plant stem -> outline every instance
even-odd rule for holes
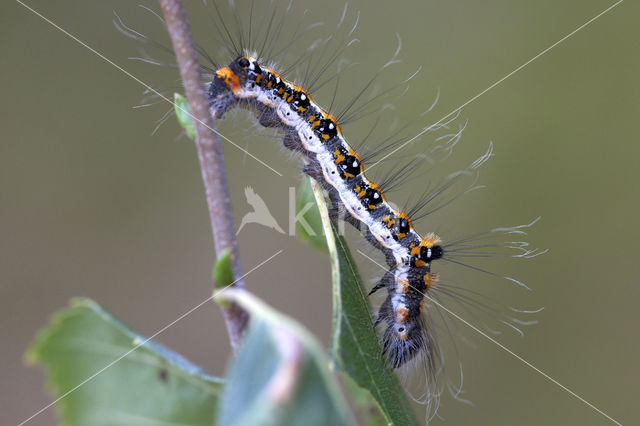
[[[230,199],[228,190],[222,145],[215,131],[215,123],[210,113],[201,78],[199,61],[181,0],[159,0],[172,42],[185,91],[194,119],[197,149],[205,190],[216,253],[220,254],[226,249],[230,249],[235,282],[232,286],[244,288],[244,281],[236,277],[242,277]],[[239,345],[248,321],[248,313],[235,303],[222,311],[234,351]]]

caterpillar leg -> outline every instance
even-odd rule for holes
[[[386,287],[386,284],[382,281],[380,281],[372,288],[368,294],[368,296],[370,296],[380,289]]]
[[[263,126],[268,128],[277,127],[283,127],[282,123],[278,117],[277,114],[273,108],[268,108],[262,105],[256,103],[255,112],[255,116],[257,117],[259,124]]]

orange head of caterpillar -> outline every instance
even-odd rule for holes
[[[209,87],[208,95],[211,106],[216,116],[220,117],[238,100],[238,96],[242,93],[244,87],[250,79],[255,85],[256,76],[263,74],[255,59],[244,56],[240,56],[228,65],[217,70],[214,78]]]

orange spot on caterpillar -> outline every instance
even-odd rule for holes
[[[224,81],[235,94],[239,94],[241,92],[241,88],[238,76],[228,67],[223,67],[216,72],[216,76]]]
[[[342,163],[345,159],[346,158],[342,155],[339,155],[337,158],[336,156],[335,163],[338,164]]]
[[[364,190],[360,191],[357,195],[359,199],[360,197],[360,199],[364,197],[366,195],[366,191]]]
[[[407,293],[408,289],[408,280],[406,279],[399,279],[398,282],[400,286],[399,287],[397,290],[398,291],[401,293]]]
[[[282,79],[282,75],[278,72],[274,70],[273,69],[268,67],[264,67],[269,73],[281,79]]]
[[[382,220],[382,222],[386,224],[387,228],[389,228],[389,229],[395,224],[395,220],[391,219],[391,217],[389,216],[385,216]]]
[[[406,319],[408,315],[409,311],[408,309],[403,307],[396,310],[396,322],[404,322]]]
[[[437,275],[430,273],[426,273],[423,278],[426,286],[426,291],[424,292],[428,292],[431,288],[437,281],[438,280]]]
[[[310,102],[314,102],[313,99],[307,90],[300,86],[290,83],[290,85],[296,92],[300,92],[305,94]]]

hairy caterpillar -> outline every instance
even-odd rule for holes
[[[415,231],[410,218],[389,205],[381,188],[366,178],[360,156],[346,143],[337,119],[316,104],[307,90],[288,82],[276,71],[260,65],[256,58],[241,55],[227,66],[219,69],[209,89],[210,106],[217,117],[222,117],[229,108],[239,104],[254,107],[260,123],[267,127],[281,127],[285,132],[284,145],[290,149],[300,151],[306,159],[305,172],[323,184],[335,201],[340,203],[349,214],[354,225],[365,232],[370,240],[383,251],[391,269],[371,292],[385,287],[389,294],[380,309],[377,322],[385,322],[383,349],[391,366],[395,368],[404,364],[422,350],[431,361],[433,349],[429,340],[424,338],[424,325],[421,320],[425,293],[430,289],[434,279],[431,273],[431,262],[443,257],[443,249],[437,236],[432,234],[422,237]]]
[[[358,228],[373,246],[384,254],[388,267],[387,271],[370,292],[386,288],[386,298],[379,308],[376,323],[382,327],[382,350],[391,367],[400,368],[415,360],[424,361],[428,375],[434,376],[439,370],[442,358],[437,348],[432,325],[424,317],[426,294],[433,296],[437,290],[448,296],[454,291],[436,283],[437,279],[431,271],[431,261],[448,260],[458,263],[453,257],[469,255],[483,256],[482,249],[497,247],[484,239],[489,233],[476,234],[469,238],[441,243],[439,237],[434,234],[419,235],[415,230],[411,218],[417,218],[413,213],[405,214],[388,202],[382,188],[388,188],[385,182],[378,186],[364,176],[363,158],[346,141],[342,133],[340,114],[333,115],[314,101],[309,91],[303,88],[316,83],[317,75],[304,79],[304,84],[296,85],[285,78],[289,71],[277,72],[281,67],[272,64],[275,55],[272,48],[264,48],[276,35],[268,29],[279,25],[268,20],[256,26],[266,28],[260,36],[251,37],[251,29],[245,38],[241,29],[235,39],[228,27],[229,21],[221,18],[216,7],[218,15],[216,22],[222,44],[233,61],[220,64],[205,56],[214,68],[202,67],[214,75],[207,86],[212,112],[219,119],[228,111],[237,107],[250,109],[256,116],[260,125],[283,130],[285,147],[302,154],[305,163],[304,172],[322,184],[327,191],[334,207],[334,216],[341,218]],[[520,258],[536,255],[518,242],[511,242],[506,248],[520,250]],[[504,316],[503,323],[519,331],[517,326],[527,324]],[[493,154],[491,149],[471,165],[471,169],[477,168]],[[493,230],[511,234],[521,233],[519,227]],[[396,177],[412,176],[411,170],[403,170]],[[431,200],[431,195],[425,201],[418,202],[418,210]],[[444,185],[433,193],[433,198],[448,187]],[[329,63],[340,53],[330,52]],[[314,64],[313,68],[322,70],[325,66]]]

